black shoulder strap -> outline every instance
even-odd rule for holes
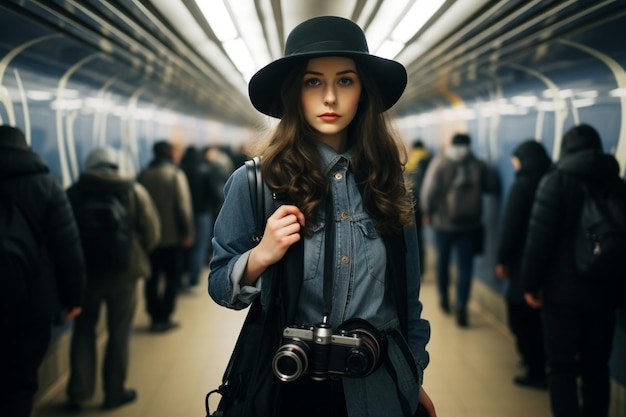
[[[253,209],[253,213],[255,222],[255,231],[252,239],[258,243],[263,237],[265,222],[265,211],[264,184],[262,178],[260,157],[257,156],[250,160],[245,161],[247,175],[251,201]]]
[[[396,300],[397,311],[400,322],[402,335],[408,339],[408,294],[407,283],[406,260],[405,255],[406,249],[403,231],[393,234],[383,235],[387,256],[387,279],[391,282],[391,286]],[[419,279],[419,277],[411,277],[411,279]]]
[[[273,192],[269,188],[263,180],[261,169],[261,160],[259,156],[245,162],[251,201],[255,222],[255,231],[252,239],[257,243],[262,239],[267,219],[277,207],[283,204],[293,204],[287,195]],[[262,284],[261,303],[266,308],[271,302],[278,302],[283,310],[283,316],[288,323],[294,317],[297,306],[297,302],[301,286],[301,279],[265,279]],[[280,263],[269,268],[267,275],[276,277],[285,276],[293,277],[297,276],[301,277],[303,273],[303,255],[304,247],[303,240],[291,246]],[[282,295],[276,297],[277,292]]]

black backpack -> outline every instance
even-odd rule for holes
[[[584,280],[590,282],[597,282],[609,280],[616,278],[623,274],[622,266],[626,245],[626,185],[621,179],[617,178],[615,180],[602,186],[595,184],[583,183],[584,196],[575,243],[575,251],[574,256],[577,269]]]
[[[469,160],[463,161],[453,162],[454,172],[450,179],[447,187],[445,193],[444,203],[446,212],[449,219],[456,224],[472,223],[480,220],[483,208],[482,203],[483,183],[482,170],[473,169],[471,166],[480,162]]]
[[[39,263],[42,246],[38,230],[33,223],[27,210],[7,192],[1,191],[0,196],[0,274],[2,278],[0,282],[0,298],[2,307],[9,310],[25,301],[27,297],[29,284]]]
[[[129,266],[131,258],[133,241],[133,228],[131,219],[126,209],[120,200],[119,196],[113,193],[85,193],[80,200],[75,210],[75,216],[78,227],[87,270],[88,273],[114,273],[123,271]]]

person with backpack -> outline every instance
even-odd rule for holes
[[[626,224],[626,184],[620,176],[618,163],[613,156],[604,153],[599,133],[590,125],[582,124],[573,127],[565,133],[561,145],[561,154],[555,167],[544,176],[538,187],[533,204],[522,263],[522,281],[526,300],[531,307],[541,307],[548,368],[548,386],[553,417],[607,417],[609,412],[610,394],[609,358],[611,354],[615,325],[616,309],[621,300],[626,275],[621,267],[599,272],[587,278],[577,267],[576,258],[586,255],[576,249],[582,213],[587,191],[591,192],[602,206],[615,205],[621,207],[621,225]],[[624,244],[618,251],[623,260]]]
[[[60,314],[62,321],[71,320],[80,314],[85,290],[85,268],[78,231],[68,199],[62,187],[50,174],[47,166],[41,158],[31,150],[22,131],[12,126],[4,125],[0,127],[0,298],[0,327],[2,331],[2,341],[0,345],[0,399],[3,415],[15,417],[30,417],[34,398],[38,388],[38,371],[50,343],[53,322]]]
[[[107,340],[102,371],[104,398],[103,409],[112,409],[134,401],[137,395],[136,391],[125,386],[128,370],[130,337],[137,301],[138,279],[150,278],[149,254],[159,241],[160,233],[160,219],[150,196],[142,185],[119,173],[119,152],[110,147],[97,147],[89,153],[78,181],[67,190],[80,233],[80,241],[85,255],[88,281],[83,313],[75,320],[70,349],[70,377],[67,387],[68,409],[77,412],[94,393],[97,373],[96,330],[102,305],[106,305]]]
[[[150,256],[152,274],[145,286],[145,300],[146,308],[151,320],[150,331],[157,333],[166,332],[177,327],[179,323],[172,321],[171,317],[175,310],[177,296],[181,288],[184,269],[183,258],[184,250],[192,247],[194,239],[194,226],[191,195],[186,175],[174,162],[173,145],[166,141],[158,141],[153,146],[154,159],[138,174],[137,181],[145,187],[155,203],[161,223],[161,233],[160,240]]]
[[[260,167],[255,171],[242,167],[233,172],[225,187],[225,201],[215,225],[214,250],[209,279],[209,293],[216,303],[236,310],[250,306],[249,317],[254,321],[256,312],[270,315],[261,332],[244,332],[257,327],[244,326],[241,355],[234,355],[228,368],[242,371],[229,377],[222,410],[228,415],[263,416],[413,416],[418,407],[432,417],[437,414],[421,383],[429,358],[426,347],[430,334],[429,322],[421,317],[419,264],[412,203],[403,179],[402,152],[406,149],[388,125],[385,113],[400,97],[406,85],[406,70],[400,63],[369,54],[364,33],[356,23],[340,17],[321,16],[299,23],[287,38],[284,57],[265,66],[253,76],[248,86],[251,103],[262,113],[280,120],[260,149]],[[249,173],[263,180],[272,195],[267,206],[280,205],[260,220],[262,234],[257,233],[252,196],[257,196],[255,181],[249,181]],[[354,351],[346,346],[359,342]]]
[[[531,308],[525,301],[521,278],[521,262],[528,229],[528,224],[536,190],[540,180],[551,166],[551,161],[544,146],[534,139],[527,139],[517,146],[511,156],[511,162],[515,170],[515,178],[510,188],[500,227],[500,235],[497,251],[496,277],[508,282],[506,293],[507,316],[509,327],[515,338],[517,349],[526,370],[525,374],[514,377],[514,383],[521,386],[545,389],[547,385],[546,378],[546,362],[540,309]]]
[[[497,179],[489,170],[485,162],[475,157],[470,147],[470,137],[463,133],[457,133],[452,138],[451,142],[440,155],[435,156],[427,169],[421,191],[420,201],[422,208],[424,225],[433,226],[437,256],[436,266],[437,286],[440,298],[440,306],[445,313],[450,313],[451,309],[449,300],[450,262],[452,250],[456,250],[458,271],[455,303],[457,324],[462,327],[468,327],[467,305],[469,300],[473,275],[473,259],[476,254],[482,253],[484,234],[482,219],[483,208],[482,199],[485,193],[499,193],[499,183]]]

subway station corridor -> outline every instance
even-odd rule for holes
[[[135,402],[111,411],[100,410],[103,399],[99,380],[96,396],[78,413],[69,413],[64,409],[66,377],[43,397],[33,413],[33,417],[57,417],[66,415],[125,417],[205,417],[204,403],[206,392],[218,386],[246,311],[231,311],[217,306],[204,290],[206,279],[201,285],[203,291],[196,294],[180,294],[174,319],[182,325],[166,334],[153,334],[148,331],[149,322],[140,297],[131,343],[131,363],[127,387],[137,389],[138,398]],[[546,417],[550,416],[547,391],[516,387],[511,379],[521,372],[511,335],[505,327],[473,304],[470,311],[470,327],[465,329],[457,327],[453,317],[445,315],[438,307],[434,276],[427,273],[424,279],[421,296],[424,306],[424,316],[431,321],[432,335],[428,348],[432,360],[426,371],[424,387],[434,401],[439,417]],[[212,396],[212,411],[217,403],[217,396]]]

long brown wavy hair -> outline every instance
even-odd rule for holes
[[[383,111],[382,99],[377,85],[364,66],[355,61],[362,86],[362,97],[355,117],[348,127],[348,148],[352,148],[351,166],[361,193],[366,211],[375,219],[379,233],[398,232],[413,222],[412,205],[403,178],[403,172],[406,150],[390,127],[387,117]],[[316,137],[318,133],[305,121],[301,104],[302,81],[306,67],[306,60],[291,71],[282,83],[281,95],[284,111],[280,122],[262,145],[260,153],[263,159],[262,174],[268,185],[277,193],[286,193],[305,215],[308,226],[315,224],[317,211],[329,192],[329,183],[321,169]],[[312,234],[309,227],[305,234]]]

